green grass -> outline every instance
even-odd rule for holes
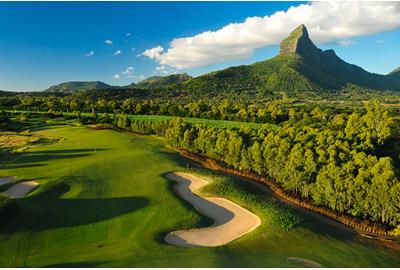
[[[224,267],[292,267],[301,265],[288,261],[286,257],[299,257],[313,260],[325,266],[350,267],[394,267],[400,264],[400,253],[376,245],[306,217],[303,222],[288,231],[276,229],[271,223],[269,215],[260,201],[245,202],[247,197],[231,191],[227,196],[251,209],[262,219],[262,225],[251,233],[223,247],[211,248],[185,248],[166,245],[163,241],[163,236],[173,230],[207,225],[211,222],[200,215],[189,205],[175,195],[172,190],[173,183],[162,176],[165,172],[185,170],[186,162],[173,151],[166,148],[161,139],[103,130],[96,131],[76,126],[53,124],[47,128],[38,128],[34,133],[47,137],[64,138],[52,144],[40,144],[32,146],[24,153],[20,153],[1,159],[0,176],[16,175],[21,179],[36,179],[41,185],[26,198],[17,200],[19,211],[9,222],[0,227],[0,267],[80,266],[85,267],[97,266],[108,267]],[[230,189],[237,189],[242,186],[234,184]],[[230,180],[226,179],[218,185],[224,185]],[[217,189],[208,191],[218,193]]]
[[[236,128],[245,127],[255,129],[261,128],[264,125],[268,125],[275,129],[279,127],[278,125],[270,123],[263,124],[261,123],[243,122],[239,121],[219,120],[205,119],[199,118],[181,117],[192,124],[203,124],[207,126],[219,128]],[[175,116],[155,115],[129,115],[130,120],[151,121],[158,121],[167,120],[172,118]],[[44,114],[47,112],[39,112],[21,111],[17,111],[17,113],[34,113]],[[82,113],[82,116],[91,116],[91,113]],[[71,113],[63,112],[64,115],[74,115]],[[99,116],[106,115],[103,113],[99,113]],[[6,110],[9,112],[15,112],[10,110]],[[111,116],[113,114],[108,114]]]
[[[198,118],[182,117],[183,119],[192,124],[203,124],[210,127],[223,128],[236,128],[245,127],[255,129],[261,128],[264,124],[259,123],[243,122],[238,121],[218,120],[204,119]],[[129,115],[130,119],[134,120],[149,121],[158,121],[170,119],[172,118],[172,116],[154,115]],[[264,125],[268,125],[274,128],[278,128],[278,125],[268,123]]]

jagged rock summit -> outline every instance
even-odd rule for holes
[[[300,55],[306,52],[311,51],[315,51],[319,49],[313,44],[314,43],[310,40],[309,35],[307,29],[302,23],[301,25],[291,32],[291,34],[281,42],[280,47],[280,55],[300,54]]]

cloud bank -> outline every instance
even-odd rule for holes
[[[400,27],[400,2],[313,2],[290,8],[286,11],[280,11],[266,17],[248,17],[243,23],[231,23],[216,31],[207,31],[191,37],[179,38],[172,40],[168,49],[159,46],[146,50],[143,55],[156,61],[161,65],[167,65],[178,69],[202,67],[230,60],[239,60],[249,58],[256,49],[272,45],[276,45],[296,27],[301,24],[305,24],[313,41],[319,43],[341,40],[349,40],[353,37],[374,34],[380,32],[393,30]]]

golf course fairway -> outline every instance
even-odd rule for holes
[[[53,138],[59,138],[58,142],[33,145],[25,152],[1,158],[0,176],[15,176],[22,181],[35,181],[40,185],[23,198],[17,199],[18,213],[0,228],[0,267],[78,267],[296,267],[302,267],[302,260],[330,267],[395,267],[400,265],[400,252],[377,244],[371,240],[340,230],[305,216],[301,224],[288,231],[276,229],[271,222],[262,205],[250,204],[240,198],[226,198],[252,212],[261,219],[261,225],[255,230],[224,246],[205,248],[188,248],[169,245],[163,241],[168,232],[185,229],[209,226],[214,222],[196,211],[193,206],[178,196],[173,190],[175,183],[163,177],[166,172],[185,171],[187,161],[165,146],[164,141],[155,137],[141,136],[109,130],[92,130],[82,126],[58,125],[54,123],[37,129],[34,133]]]

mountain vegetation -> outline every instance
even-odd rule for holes
[[[127,86],[127,88],[151,89],[165,88],[165,87],[174,85],[180,83],[184,82],[192,78],[192,77],[185,73],[181,73],[183,74],[173,74],[165,76],[153,76],[143,80],[135,84],[135,83],[132,84]]]
[[[111,88],[111,86],[103,82],[99,81],[75,81],[73,82],[66,82],[53,86],[49,87],[48,89],[44,90],[45,92],[60,93],[72,93],[79,92],[87,90],[96,89],[106,89]]]
[[[57,93],[70,94],[87,91],[93,91],[104,90],[106,89],[112,91],[118,89],[122,89],[129,92],[130,89],[161,89],[181,83],[186,81],[192,78],[192,77],[185,73],[181,74],[173,74],[165,76],[153,76],[138,82],[139,83],[133,83],[129,85],[120,87],[118,86],[112,86],[100,81],[88,81],[70,82],[66,82],[56,85],[50,87],[43,92]]]

